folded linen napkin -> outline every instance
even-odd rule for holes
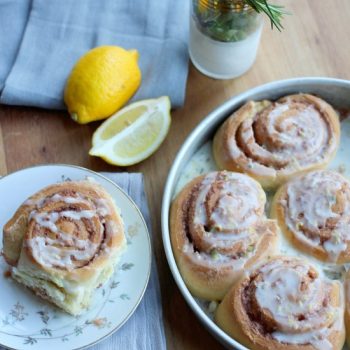
[[[154,256],[153,257],[150,280],[142,301],[134,313],[124,326],[113,335],[90,349],[95,350],[114,350],[118,349],[143,350],[161,350],[166,349],[166,344],[163,325],[161,298],[158,276]],[[139,208],[146,222],[150,232],[152,232],[150,218],[147,201],[144,190],[143,175],[139,173],[103,173],[101,174],[111,179],[123,189],[134,201]]]
[[[118,349],[123,350],[151,350],[155,349],[160,350],[166,349],[166,344],[163,325],[161,299],[158,276],[154,258],[153,257],[150,280],[143,298],[133,315],[130,318],[118,331],[100,343],[91,347],[90,350],[114,350]],[[143,175],[139,173],[101,173],[105,176],[109,178],[121,187],[134,201],[142,213],[150,232],[151,228],[150,217],[146,198],[144,190]],[[0,350],[5,350],[5,349],[0,346]]]
[[[0,60],[0,91],[3,89],[5,81],[14,63],[21,41],[28,18],[31,4],[31,1],[15,0],[0,0],[0,53],[1,51]]]
[[[65,82],[70,71],[77,59],[91,48],[102,45],[116,45],[131,49],[137,49],[140,54],[139,62],[143,76],[142,86],[135,96],[135,100],[166,95],[170,96],[173,107],[181,106],[184,100],[188,67],[187,39],[188,29],[188,0],[129,0],[125,1],[117,0],[0,0],[0,75],[0,90],[3,86],[0,101],[5,104],[37,106],[45,108],[58,109],[64,108],[63,93]],[[23,32],[23,25],[28,17],[28,21]]]

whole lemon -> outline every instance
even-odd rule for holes
[[[138,65],[138,53],[135,49],[129,51],[117,46],[101,46],[91,50],[81,57],[73,68],[68,78],[65,88],[64,95],[64,99],[71,117],[79,123],[83,124],[109,117],[123,106],[137,90],[141,81],[141,72]]]

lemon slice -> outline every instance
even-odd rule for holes
[[[114,165],[126,166],[135,164],[147,158],[157,150],[167,135],[171,123],[170,110],[170,101],[168,97],[164,96],[157,99],[142,100],[129,105],[125,107],[109,118],[95,131],[92,141],[93,146],[88,153],[93,156],[98,156],[102,158],[107,162]]]

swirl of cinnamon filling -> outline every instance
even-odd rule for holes
[[[332,171],[320,170],[308,173],[286,184],[276,193],[272,206],[272,216],[277,218],[279,225],[286,236],[297,248],[316,257],[321,260],[330,262],[345,263],[350,262],[350,182],[340,174]]]
[[[270,254],[274,251],[277,235],[277,227],[275,222],[266,218],[264,212],[266,197],[261,187],[256,181],[245,175],[223,171],[211,173],[207,175],[196,178],[182,190],[172,205],[170,223],[171,239],[175,257],[181,272],[188,286],[194,294],[206,299],[221,299],[229,287],[240,275],[244,268],[254,263],[257,259]]]
[[[71,271],[82,268],[92,263],[98,265],[100,261],[121,248],[125,243],[123,225],[112,199],[106,193],[102,187],[87,181],[67,182],[50,186],[40,191],[23,203],[9,223],[4,228],[4,250],[6,260],[13,265],[17,264],[22,246],[30,260],[43,268],[64,270]],[[25,233],[22,237],[18,236],[18,232]],[[17,226],[22,225],[22,230]]]
[[[271,102],[266,100],[258,102],[251,101],[247,103],[229,117],[219,129],[214,138],[213,147],[214,156],[219,168],[247,173],[259,181],[265,188],[273,188],[283,183],[296,174],[304,171],[322,168],[326,166],[335,154],[339,144],[340,132],[339,120],[335,111],[328,103],[317,97],[306,94],[300,94],[283,97],[275,102]]]
[[[238,282],[226,296],[216,313],[216,321],[224,330],[247,346],[251,349],[279,349],[292,350],[321,349],[328,350],[341,349],[345,339],[345,333],[343,317],[344,313],[344,304],[342,287],[338,281],[331,281],[322,277],[316,269],[305,260],[290,257],[277,257],[263,265]]]

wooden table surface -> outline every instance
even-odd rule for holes
[[[214,108],[232,96],[255,86],[278,79],[305,76],[323,76],[350,79],[350,0],[284,0],[284,4],[293,14],[285,19],[283,32],[271,31],[269,25],[265,26],[256,63],[250,71],[238,79],[225,81],[213,80],[202,75],[190,64],[185,106],[172,112],[172,125],[169,135],[159,150],[152,156],[141,164],[123,169],[110,166],[98,158],[89,157],[88,152],[92,134],[99,123],[83,126],[76,124],[63,112],[21,107],[0,106],[0,176],[21,168],[44,163],[63,163],[79,165],[98,171],[118,171],[141,172],[145,175],[146,187],[153,224],[154,246],[160,279],[164,312],[164,319],[168,349],[219,349],[223,348],[202,326],[186,304],[173,280],[164,254],[161,237],[160,218],[162,191],[169,169],[180,146],[192,129]]]

